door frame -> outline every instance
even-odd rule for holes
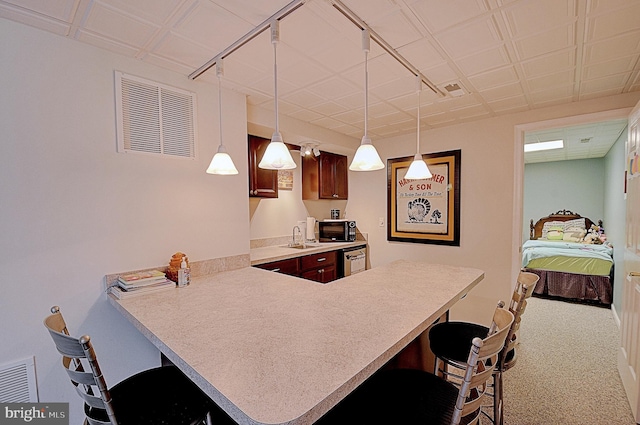
[[[521,267],[522,228],[523,224],[523,214],[524,168],[524,141],[526,132],[579,125],[611,120],[627,118],[633,109],[633,107],[628,107],[604,111],[578,115],[521,124],[514,126],[514,161],[513,206],[512,217],[513,215],[512,240],[512,268],[511,272],[512,276],[512,282],[515,282]]]

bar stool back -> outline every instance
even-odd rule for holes
[[[101,371],[90,337],[86,335],[76,338],[70,336],[66,324],[58,307],[54,306],[51,310],[52,314],[45,318],[44,323],[62,357],[62,363],[79,396],[83,399],[86,418],[83,425],[182,425],[211,424],[215,417],[216,423],[235,424],[191,381],[175,367],[169,366],[147,370],[134,375],[109,388]]]
[[[482,400],[486,393],[495,363],[505,343],[507,335],[513,321],[513,314],[504,308],[498,308],[494,314],[495,332],[491,335],[484,338],[473,338],[459,386],[431,373],[415,369],[391,369],[378,372],[366,381],[318,421],[319,425],[350,425],[358,423],[367,424],[372,423],[414,425],[439,425],[478,424],[480,418]]]

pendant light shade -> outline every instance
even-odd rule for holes
[[[384,165],[377,151],[373,145],[368,135],[368,53],[370,50],[370,33],[366,28],[362,33],[362,46],[365,56],[365,111],[364,134],[361,141],[361,145],[359,146],[349,167],[350,171],[373,171],[383,169]]]
[[[223,175],[237,175],[238,171],[235,166],[225,147],[222,143],[223,138],[222,135],[222,112],[221,77],[223,73],[223,69],[222,60],[220,59],[216,64],[216,74],[218,78],[218,89],[219,111],[219,120],[220,142],[217,152],[212,159],[206,172],[210,174]]]
[[[420,153],[420,149],[419,145],[420,141],[420,96],[422,83],[419,76],[417,78],[417,96],[418,100],[417,109],[417,128],[416,149],[416,153],[413,161],[404,177],[406,179],[410,180],[427,179],[433,177]]]
[[[296,164],[293,159],[279,131],[278,100],[277,77],[277,56],[276,47],[279,40],[279,21],[276,20],[271,23],[271,41],[273,45],[274,57],[274,92],[275,114],[275,130],[272,136],[271,141],[267,147],[266,151],[258,165],[259,168],[273,170],[286,170],[296,168]]]

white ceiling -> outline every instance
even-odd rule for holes
[[[349,8],[446,95],[442,96],[425,87],[421,95],[421,127],[432,128],[527,110],[640,90],[640,0],[341,0]],[[291,2],[287,0],[0,0],[0,16],[189,75]],[[280,115],[286,115],[360,139],[364,128],[364,62],[360,29],[333,7],[331,0],[307,0],[304,5],[281,20],[278,50],[278,87]],[[415,132],[416,103],[415,76],[372,41],[369,59],[369,134],[375,139]],[[273,110],[273,51],[267,30],[224,59],[224,84],[248,95],[248,103]],[[588,147],[618,130],[619,123],[608,125],[593,136],[581,130],[582,138],[593,137]],[[455,82],[466,90],[461,97],[452,97],[443,87]],[[216,81],[213,67],[199,78]]]

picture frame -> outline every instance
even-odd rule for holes
[[[460,246],[460,193],[461,149],[421,155],[432,174],[431,179],[409,180],[403,179],[414,157],[410,156],[387,160],[388,185],[387,206],[387,240],[391,241]]]

